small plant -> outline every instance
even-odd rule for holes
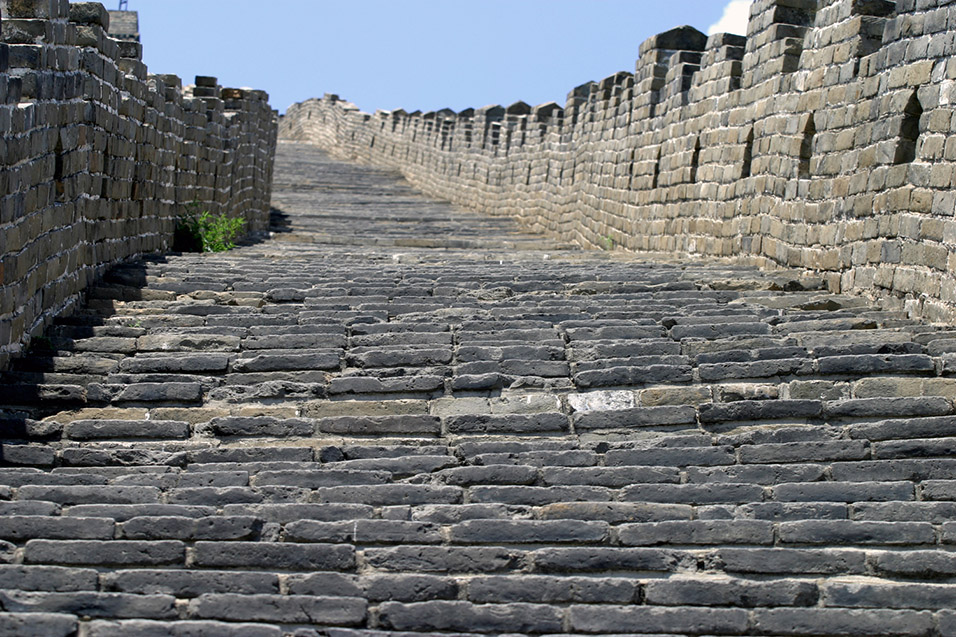
[[[603,248],[608,251],[614,250],[614,241],[610,235],[602,237],[603,244]]]
[[[235,247],[234,239],[238,236],[246,221],[239,218],[231,218],[223,214],[215,216],[206,210],[200,211],[198,201],[187,206],[187,212],[178,218],[175,231],[173,249],[185,252],[222,252]]]

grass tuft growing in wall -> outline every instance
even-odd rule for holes
[[[178,218],[174,235],[173,250],[183,252],[223,252],[235,247],[234,239],[239,236],[245,223],[245,219],[231,218],[223,214],[216,216],[205,210],[201,210],[196,202],[187,206],[187,212]]]

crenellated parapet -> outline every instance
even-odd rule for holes
[[[142,59],[142,46],[135,37],[114,38],[110,34],[111,13],[97,2],[70,3],[65,0],[0,0],[0,125],[3,135],[0,211],[0,367],[54,316],[72,308],[88,285],[112,265],[139,254],[167,250],[171,245],[177,217],[185,212],[185,205],[196,201],[203,209],[245,219],[248,232],[259,233],[267,229],[277,118],[264,91],[221,88],[214,78],[197,78],[197,86],[183,88],[180,78],[169,75],[150,75]]]
[[[956,174],[956,29],[948,1],[921,0],[755,0],[746,35],[725,34],[706,36],[692,27],[679,27],[645,40],[633,73],[619,72],[571,90],[561,110],[556,103],[532,108],[523,103],[461,111],[435,144],[422,145],[419,118],[401,113],[372,146],[358,143],[365,121],[342,103],[327,98],[294,105],[281,122],[281,137],[316,142],[338,155],[398,169],[426,192],[478,210],[515,216],[527,226],[585,246],[728,257],[764,265],[803,268],[819,272],[833,291],[857,291],[879,296],[909,312],[948,320],[956,316],[956,198],[953,181]]]

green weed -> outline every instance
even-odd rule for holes
[[[175,232],[173,249],[178,251],[191,252],[219,252],[226,251],[235,247],[234,240],[241,232],[246,220],[238,218],[231,218],[223,214],[216,216],[205,210],[200,211],[197,202],[187,206],[187,212],[178,218]]]

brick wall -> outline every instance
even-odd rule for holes
[[[0,369],[55,315],[75,305],[85,287],[111,265],[142,253],[169,249],[177,216],[184,212],[184,205],[197,200],[205,210],[245,218],[247,231],[258,233],[267,229],[277,118],[264,92],[221,88],[214,78],[196,78],[199,86],[183,88],[176,76],[147,74],[139,41],[118,41],[108,36],[109,15],[100,3],[69,3],[65,0],[0,0],[0,133]]]
[[[956,38],[956,5],[939,0],[755,0],[746,37],[721,33],[708,37],[687,26],[660,34],[641,44],[634,74],[622,73],[572,89],[564,104],[492,106],[455,112],[361,111],[332,95],[295,104],[280,121],[280,138],[318,143],[340,156],[401,170],[411,182],[430,193],[471,208],[518,217],[527,227],[577,242],[583,246],[727,257],[763,264],[821,271],[833,291],[854,291],[879,296],[911,313],[938,320],[956,319],[956,192],[952,191],[956,161]]]

